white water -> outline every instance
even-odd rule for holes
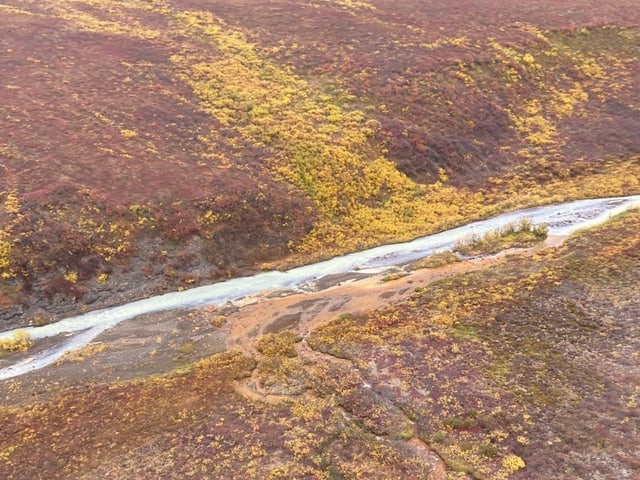
[[[602,223],[612,216],[632,208],[640,207],[640,195],[626,197],[581,200],[563,204],[538,207],[508,213],[405,243],[386,245],[281,272],[273,271],[182,291],[169,293],[69,318],[45,326],[24,328],[34,340],[65,334],[75,334],[57,346],[0,370],[0,380],[15,377],[46,366],[54,362],[68,351],[87,345],[103,332],[123,321],[145,314],[162,311],[212,305],[221,305],[263,292],[286,289],[304,290],[313,287],[314,282],[326,276],[357,271],[380,271],[425,257],[433,253],[452,249],[456,242],[472,234],[483,234],[523,218],[529,218],[534,224],[547,223],[550,235],[568,235],[576,231]],[[11,337],[15,330],[0,333],[0,339]]]

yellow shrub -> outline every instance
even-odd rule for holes
[[[30,335],[27,331],[23,330],[17,330],[11,338],[0,339],[0,352],[22,352],[26,351],[33,346],[33,342]]]

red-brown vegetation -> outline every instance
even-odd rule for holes
[[[161,277],[165,269],[180,270],[194,283],[213,281],[295,255],[294,262],[421,234],[517,204],[538,203],[571,196],[638,192],[638,111],[634,103],[640,92],[638,64],[638,14],[631,0],[610,3],[584,2],[572,9],[571,2],[439,2],[333,1],[291,2],[234,1],[74,2],[60,0],[46,4],[13,1],[2,6],[0,109],[3,119],[0,166],[0,271],[6,285],[0,293],[3,321],[25,323],[39,307],[61,314],[75,310],[74,303],[45,302],[45,287],[58,276],[78,274],[78,287],[104,298],[124,283],[139,284],[144,273],[153,291],[186,286],[180,278]],[[185,250],[196,256],[181,269],[169,267]],[[111,282],[94,281],[108,272]],[[66,293],[81,302],[76,291]]]
[[[49,478],[223,477],[228,478],[462,478],[513,479],[586,478],[594,474],[606,479],[633,478],[639,466],[629,451],[638,448],[638,348],[637,301],[640,266],[637,231],[640,214],[633,212],[597,230],[580,234],[558,249],[543,250],[536,257],[512,256],[488,269],[460,275],[425,286],[406,301],[362,315],[345,315],[311,333],[304,341],[289,331],[269,335],[255,342],[262,356],[230,351],[207,358],[179,372],[154,378],[50,391],[34,405],[27,399],[0,408],[0,474],[10,480],[45,475]],[[246,398],[240,386],[257,374],[267,394]],[[13,382],[5,382],[7,398],[21,398]]]

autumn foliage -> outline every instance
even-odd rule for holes
[[[551,2],[556,17],[526,8],[525,2],[514,0],[497,15],[493,4],[479,17],[447,7],[437,11],[406,1],[399,12],[384,2],[328,1],[264,3],[151,1],[54,1],[41,6],[22,1],[2,8],[5,64],[0,100],[6,119],[0,144],[0,298],[1,318],[16,323],[43,309],[62,316],[78,309],[84,301],[112,302],[121,285],[139,285],[133,295],[183,288],[243,274],[259,268],[288,266],[386,242],[405,240],[511,208],[574,198],[639,192],[636,96],[639,91],[637,9],[624,7],[631,0],[585,6],[586,17],[570,15]]]

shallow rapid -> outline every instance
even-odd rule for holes
[[[528,218],[534,224],[548,224],[548,234],[561,236],[602,223],[612,216],[640,206],[640,195],[635,196],[580,200],[562,204],[531,208],[507,213],[404,243],[386,245],[281,272],[272,271],[182,291],[169,293],[65,319],[43,326],[24,328],[34,340],[61,335],[70,335],[56,346],[0,370],[0,380],[11,378],[42,368],[56,361],[68,351],[87,345],[102,333],[122,322],[144,314],[177,309],[185,309],[236,302],[250,296],[270,291],[287,290],[303,291],[313,289],[316,282],[326,276],[354,272],[381,272],[395,266],[405,264],[435,253],[452,249],[457,242],[473,234],[481,235],[523,218]],[[0,338],[12,337],[15,330],[0,333]]]

